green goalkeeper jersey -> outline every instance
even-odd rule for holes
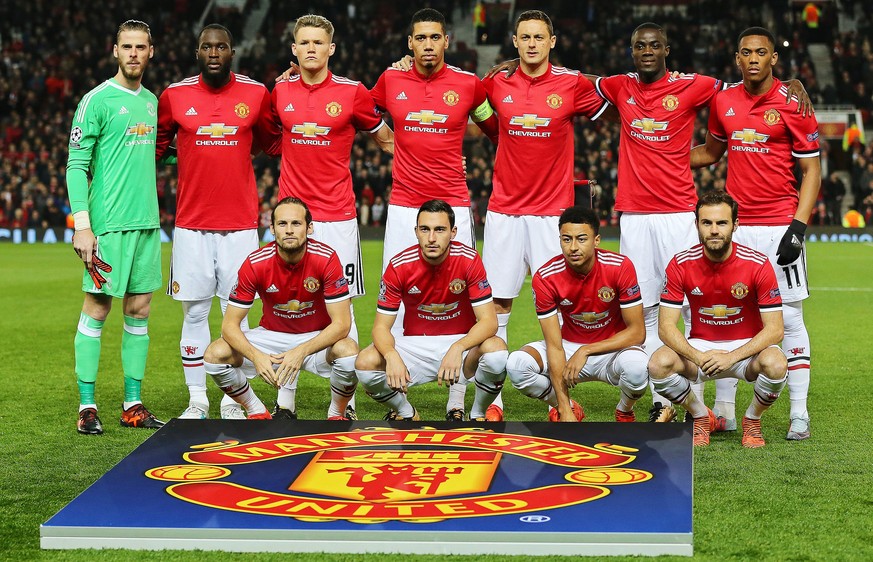
[[[156,186],[155,151],[157,128],[157,97],[142,86],[135,91],[128,90],[110,78],[83,97],[74,116],[70,136],[67,181],[72,213],[84,210],[89,211],[92,230],[97,236],[110,232],[149,229],[160,227]],[[90,172],[90,187],[87,179]]]

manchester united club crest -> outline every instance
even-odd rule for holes
[[[781,121],[781,116],[778,110],[774,109],[769,109],[764,113],[763,118],[764,122],[769,126],[773,126],[777,124]]]
[[[338,117],[342,112],[342,107],[339,103],[335,102],[331,102],[327,104],[325,109],[327,114],[332,117]]]
[[[180,285],[177,281],[173,281],[172,284],[171,289],[173,294],[178,294],[180,290]]]
[[[546,103],[553,109],[557,109],[562,106],[563,102],[562,97],[559,95],[554,93],[549,95],[546,99]]]
[[[679,99],[674,95],[666,95],[662,100],[662,106],[665,110],[670,111],[675,111],[679,106]]]
[[[455,106],[459,102],[460,98],[457,92],[453,90],[448,90],[443,95],[443,100],[446,105],[451,106]]]
[[[609,287],[605,286],[598,289],[598,296],[602,301],[606,303],[610,302],[614,299],[615,295],[615,291]]]
[[[466,281],[459,279],[454,279],[449,285],[449,290],[454,294],[459,294],[463,292],[466,288]]]
[[[248,105],[241,102],[235,105],[234,110],[235,114],[240,118],[245,118],[249,116],[251,111]]]
[[[740,282],[734,284],[731,289],[731,293],[734,297],[738,299],[742,299],[748,294],[749,290],[748,286]]]
[[[303,282],[303,286],[308,292],[313,293],[319,290],[320,286],[321,286],[319,280],[313,277],[307,277]]]

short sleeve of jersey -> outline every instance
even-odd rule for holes
[[[468,270],[468,292],[472,306],[475,307],[492,301],[492,292],[488,281],[483,263],[480,257],[477,255],[472,261]]]
[[[605,105],[604,101],[597,93],[594,86],[589,79],[580,73],[575,88],[575,113],[583,115],[591,119],[595,119],[602,111]]]
[[[727,135],[725,131],[724,126],[720,118],[720,112],[718,108],[718,104],[720,96],[716,95],[713,99],[710,106],[710,113],[708,123],[708,130],[711,135],[718,140],[723,142],[727,142]]]
[[[169,89],[165,89],[162,93],[158,105],[158,125],[156,145],[156,159],[160,160],[163,156],[171,143],[176,133],[177,125],[173,119],[171,97],[169,93]]]
[[[771,312],[781,310],[782,306],[782,301],[777,279],[772,265],[768,259],[758,270],[755,281],[758,299],[758,305],[761,312]]]
[[[820,152],[818,125],[817,120],[814,115],[803,117],[795,113],[789,113],[786,117],[786,125],[792,137],[792,147],[791,145],[792,156],[796,158],[805,158],[818,156]]]
[[[386,109],[386,84],[385,84],[387,72],[383,72],[370,92],[372,98],[376,106],[382,110]]]
[[[393,264],[389,264],[382,278],[380,286],[380,290],[377,301],[377,308],[380,313],[395,316],[400,308],[402,294],[399,279],[395,270]]]
[[[622,262],[618,276],[617,282],[619,293],[619,302],[621,308],[628,308],[642,303],[642,299],[641,292],[633,264],[630,259],[625,257]]]
[[[683,278],[682,272],[675,258],[673,258],[667,266],[665,286],[662,292],[661,299],[661,305],[677,308],[681,307],[684,301]]]
[[[249,259],[246,259],[243,263],[239,270],[237,283],[232,289],[229,295],[229,302],[235,306],[242,308],[250,308],[254,302],[257,291],[255,279],[255,273]]]
[[[342,266],[336,253],[333,253],[328,260],[324,273],[324,294],[325,302],[329,304],[342,301],[350,298],[348,287],[348,282],[342,271]]]
[[[373,98],[364,85],[359,83],[356,90],[355,97],[355,103],[353,121],[356,129],[368,132],[373,132],[380,128],[383,122],[381,116],[375,106]]]
[[[611,103],[615,104],[615,101],[624,80],[628,78],[624,75],[614,75],[616,76],[601,77],[596,80],[596,91],[599,95],[601,97]]]
[[[532,279],[532,288],[536,313],[539,319],[545,319],[557,313],[558,307],[558,296],[552,284],[548,283],[537,273]]]

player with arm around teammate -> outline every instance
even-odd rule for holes
[[[731,241],[738,225],[737,204],[725,191],[712,191],[702,196],[696,206],[695,216],[700,244],[676,255],[668,265],[659,318],[659,334],[665,345],[653,354],[647,367],[656,390],[675,404],[683,406],[693,417],[693,446],[707,446],[717,422],[716,417],[691,390],[691,382],[730,378],[754,383],[754,395],[742,422],[744,448],[755,448],[765,446],[760,421],[763,412],[775,402],[786,383],[788,361],[778,345],[783,335],[782,306],[779,289],[773,269],[766,255]],[[687,298],[693,314],[689,339],[677,327],[682,303]]]
[[[161,251],[155,169],[155,131],[157,124],[157,98],[141,85],[143,74],[154,53],[150,29],[143,21],[129,20],[119,25],[113,50],[118,66],[117,74],[87,93],[79,103],[72,122],[66,180],[75,227],[73,247],[85,267],[82,284],[84,301],[74,342],[76,374],[80,397],[77,431],[82,434],[103,434],[103,425],[97,414],[95,391],[101,347],[102,330],[115,298],[123,298],[123,326],[121,353],[124,387],[123,411],[120,420],[122,426],[156,429],[164,425],[141,403],[141,388],[149,348],[148,321],[152,294],[161,284]]]
[[[620,399],[615,411],[615,420],[621,422],[635,422],[633,406],[645,391],[648,382],[647,357],[641,346],[645,337],[641,295],[633,265],[628,258],[619,254],[599,249],[599,220],[594,210],[571,206],[559,217],[559,236],[562,253],[545,263],[535,274],[532,281],[535,305],[545,340],[526,345],[508,357],[507,373],[513,385],[526,396],[543,400],[554,408],[550,413],[550,419],[565,421],[581,420],[584,415],[580,406],[569,398],[568,389],[580,382],[601,381],[620,388]]]
[[[453,240],[457,233],[452,207],[446,201],[434,200],[424,203],[419,209],[415,231],[418,243],[397,254],[390,261],[383,277],[372,334],[373,344],[361,351],[355,365],[359,380],[370,396],[391,409],[385,419],[419,420],[419,414],[407,398],[408,387],[432,381],[448,385],[456,383],[462,377],[475,379],[476,391],[470,418],[484,422],[486,410],[500,391],[505,375],[507,352],[506,342],[496,336],[497,322],[489,284],[480,258],[474,249]],[[394,335],[391,329],[401,302],[406,306],[402,335]]]
[[[245,409],[249,418],[271,419],[271,415],[249,385],[248,379],[259,376],[273,387],[296,390],[299,371],[303,369],[330,379],[331,399],[327,419],[345,419],[343,413],[357,385],[354,368],[358,344],[348,336],[351,322],[348,286],[335,252],[325,244],[310,239],[312,218],[305,203],[295,198],[286,198],[279,201],[273,210],[271,228],[275,241],[252,253],[241,266],[222,325],[222,337],[209,344],[204,357],[207,372],[221,389]],[[257,328],[244,332],[240,329],[240,322],[253,303],[256,293],[263,301],[263,315]],[[296,412],[283,412],[280,403],[275,411],[283,419],[296,419]]]

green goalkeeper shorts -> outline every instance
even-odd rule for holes
[[[97,237],[97,256],[113,268],[111,272],[99,271],[107,281],[101,289],[97,289],[88,271],[84,271],[82,287],[83,291],[96,294],[104,294],[121,299],[125,294],[141,294],[150,293],[162,287],[160,231],[156,229],[122,231],[106,233]]]

